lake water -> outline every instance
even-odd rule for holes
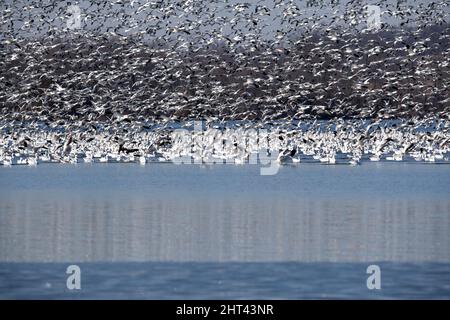
[[[446,165],[411,163],[364,163],[360,166],[307,164],[281,167],[277,175],[260,176],[259,166],[150,164],[146,166],[134,164],[89,164],[67,165],[48,164],[35,167],[0,167],[0,298],[59,298],[63,299],[94,298],[202,299],[213,298],[265,299],[274,298],[450,298],[450,167]],[[72,292],[66,288],[66,267],[72,264],[80,265],[82,276],[82,290]],[[368,290],[366,267],[376,263],[381,269],[382,290]]]

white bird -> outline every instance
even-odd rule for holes
[[[277,160],[277,162],[281,164],[286,163],[296,163],[300,162],[300,159],[295,157],[297,150],[296,148],[291,148],[293,149],[286,149],[278,155]]]
[[[36,166],[38,164],[38,160],[37,157],[29,157],[27,160],[28,165],[31,166]]]

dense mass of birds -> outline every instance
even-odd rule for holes
[[[374,161],[391,160],[448,161],[450,106],[450,3],[446,1],[398,1],[391,6],[380,2],[382,24],[377,28],[368,28],[365,1],[306,1],[281,0],[246,3],[239,1],[132,1],[117,0],[95,2],[5,1],[0,7],[0,164],[36,164],[42,162],[129,162],[168,161],[180,157],[205,160],[247,162],[258,150],[283,162],[315,161],[326,163],[342,162],[356,164],[365,159]],[[82,12],[80,29],[67,26],[67,5],[79,4]],[[190,129],[190,121],[205,121],[200,132]],[[181,138],[176,128],[187,128],[189,139]],[[396,125],[388,124],[391,119],[398,121]],[[425,130],[431,122],[433,130]]]
[[[219,123],[187,122],[183,126],[171,125],[157,126],[143,130],[124,124],[114,130],[98,130],[93,127],[68,132],[62,128],[43,129],[39,127],[23,127],[19,129],[15,126],[3,127],[4,133],[0,137],[0,158],[4,165],[26,164],[31,165],[48,162],[77,163],[81,162],[94,163],[138,162],[144,164],[149,162],[200,163],[211,163],[256,164],[314,162],[329,164],[358,164],[362,161],[411,161],[448,163],[450,156],[450,120],[412,122],[406,121],[386,121],[348,120],[322,121],[314,120],[295,123],[264,124],[251,122]]]

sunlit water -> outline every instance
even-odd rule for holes
[[[446,165],[399,163],[366,163],[357,167],[308,164],[282,167],[275,176],[259,176],[259,166],[150,164],[146,166],[117,164],[73,165],[40,165],[36,167],[0,167],[0,298],[177,298],[181,299],[210,298],[450,298],[450,167]],[[72,292],[66,288],[66,267],[71,264],[78,264],[82,271],[82,290]],[[382,290],[368,290],[366,269],[369,264],[378,264],[382,272]]]

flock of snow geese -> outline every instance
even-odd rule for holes
[[[238,122],[230,124],[206,123],[194,121],[183,126],[170,125],[131,131],[124,127],[116,129],[113,135],[110,129],[100,131],[83,129],[71,130],[69,134],[61,129],[23,128],[22,132],[16,129],[3,127],[3,133],[0,137],[0,162],[4,165],[35,165],[48,162],[75,163],[139,163],[144,165],[149,162],[200,163],[266,164],[268,160],[284,163],[314,162],[328,164],[358,164],[362,161],[415,161],[435,163],[448,163],[450,152],[450,121],[417,122],[413,125],[403,121],[318,121],[272,124]]]
[[[83,24],[79,30],[65,29],[61,21],[67,20],[66,6],[52,1],[6,1],[0,5],[0,165],[36,165],[42,163],[145,163],[154,162],[193,163],[261,163],[268,160],[292,164],[308,162],[357,165],[364,161],[413,161],[450,164],[450,26],[448,22],[450,3],[446,1],[399,1],[395,4],[375,3],[381,7],[381,19],[394,24],[383,23],[379,30],[366,30],[365,1],[349,0],[338,6],[339,1],[315,1],[317,7],[313,10],[294,0],[257,1],[249,3],[231,0],[221,1],[115,1],[80,2]]]

